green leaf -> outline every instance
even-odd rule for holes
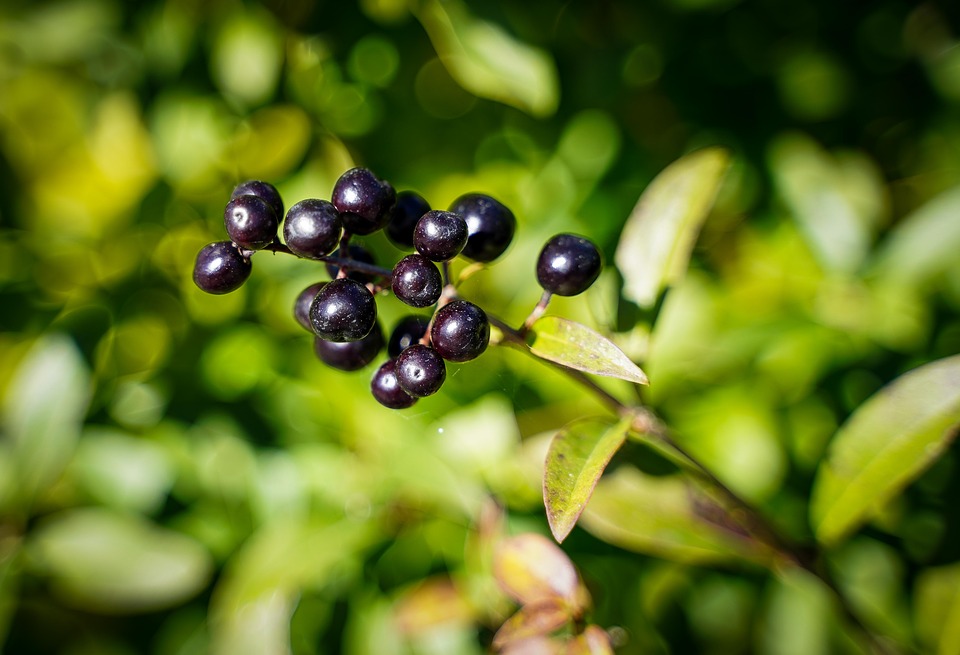
[[[580,519],[581,526],[602,540],[627,549],[654,556],[692,564],[711,564],[736,560],[745,560],[769,565],[773,554],[727,519],[728,512],[689,484],[683,476],[677,475],[658,477],[647,475],[632,467],[622,466],[598,483],[590,502]]]
[[[548,116],[556,110],[559,94],[558,76],[554,62],[548,53],[517,40],[497,25],[472,17],[462,3],[451,0],[425,0],[417,11],[417,17],[423,25],[441,61],[451,75],[463,88],[477,96],[502,102],[539,117]]]
[[[865,402],[840,429],[835,436],[826,459],[820,466],[812,494],[811,521],[818,540],[829,545],[839,541],[880,508],[943,453],[956,434],[957,425],[960,420],[960,356],[954,356],[924,365],[901,376]]]
[[[507,539],[498,544],[494,554],[494,575],[503,589],[521,604],[531,604],[554,600],[559,600],[578,605],[579,577],[573,564],[564,552],[554,543],[545,537],[535,533],[526,533]]]
[[[0,540],[0,645],[5,643],[10,623],[16,609],[19,592],[19,563],[20,541],[16,539],[5,538]]]
[[[915,619],[918,635],[929,648],[929,652],[939,655],[960,655],[960,563],[927,569],[920,573],[917,579],[914,606]]]
[[[28,505],[60,476],[74,452],[91,394],[91,385],[88,371],[75,345],[66,337],[57,335],[43,338],[31,350],[10,382],[4,402],[2,419],[4,431],[12,441],[14,467],[17,478],[16,492],[24,505]]]
[[[680,279],[686,270],[697,235],[712,206],[729,163],[728,151],[717,148],[708,148],[687,155],[664,169],[649,185],[639,199],[624,227],[615,256],[616,265],[624,277],[623,295],[643,307],[654,306],[662,289]]]
[[[67,511],[46,520],[31,536],[26,546],[32,568],[49,577],[53,588],[69,603],[87,610],[112,614],[123,614],[154,611],[176,605],[195,595],[206,585],[212,570],[212,561],[206,550],[194,540],[134,516],[102,508],[88,508]]]
[[[591,419],[576,421],[566,426],[554,436],[548,450],[544,469],[543,494],[548,522],[555,539],[561,543],[574,527],[604,470],[612,457],[624,442],[632,419],[628,417],[615,424],[607,420]]]
[[[534,323],[530,348],[532,353],[542,358],[574,369],[593,374],[622,379],[639,384],[649,384],[646,374],[619,349],[613,342],[593,330],[573,321],[554,316],[543,316]]]

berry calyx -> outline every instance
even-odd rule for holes
[[[382,405],[391,409],[402,409],[412,406],[418,399],[405,392],[399,385],[396,374],[396,359],[390,359],[377,370],[371,380],[371,392],[374,398]]]
[[[490,328],[488,317],[482,309],[469,301],[461,300],[454,300],[437,311],[434,317],[431,332],[431,345],[446,361],[463,362],[474,359],[484,352],[489,344]]]
[[[433,349],[421,344],[415,344],[404,350],[396,359],[396,375],[398,383],[405,392],[414,397],[423,397],[431,395],[437,392],[445,381],[446,373],[445,364],[442,357]]]
[[[310,307],[317,294],[328,282],[319,282],[309,286],[299,293],[294,304],[294,316],[298,323],[308,331],[313,332],[313,328],[310,319]]]
[[[227,203],[224,213],[224,223],[231,240],[239,246],[247,249],[256,250],[264,248],[274,242],[279,225],[279,218],[272,207],[265,201],[257,196],[248,194],[238,196]]]
[[[337,248],[342,232],[342,223],[338,212],[331,202],[317,199],[306,199],[295,204],[288,211],[283,229],[284,241],[293,253],[304,258],[316,259],[327,255]]]
[[[377,178],[372,172],[365,168],[355,168],[347,171],[337,181],[333,190],[331,201],[340,213],[345,229],[353,234],[362,235],[370,234],[384,227],[389,219],[396,200],[396,192],[390,184]]]
[[[375,359],[383,348],[383,335],[379,323],[375,325],[368,335],[359,340],[347,342],[335,342],[316,337],[314,341],[315,352],[321,361],[330,366],[339,370],[349,372],[362,369]]]
[[[417,193],[412,191],[402,191],[397,194],[396,203],[392,211],[388,222],[385,228],[386,235],[396,246],[402,249],[410,249],[414,247],[413,239],[414,229],[421,217],[431,209],[427,201]]]
[[[416,254],[411,254],[400,260],[393,269],[392,289],[397,298],[408,305],[419,308],[425,307],[436,303],[440,297],[443,284],[440,272],[436,265],[422,255]]]
[[[318,336],[329,341],[340,342],[357,341],[368,335],[376,323],[377,309],[374,297],[367,287],[359,282],[346,278],[340,278],[332,281],[325,285],[316,296],[310,306],[310,320],[314,333]]]
[[[404,350],[412,345],[418,343],[425,333],[429,325],[429,321],[427,317],[419,315],[409,315],[400,320],[391,334],[387,347],[387,352],[390,357],[396,357]]]
[[[468,226],[468,240],[462,252],[463,256],[478,262],[491,262],[502,254],[511,243],[516,227],[516,219],[512,212],[504,205],[490,196],[484,194],[472,193],[461,196],[452,203],[449,210],[460,215]]]
[[[544,246],[539,256],[536,268],[537,281],[545,291],[562,296],[572,296],[580,294],[592,285],[599,275],[602,265],[602,258],[596,246],[586,238],[570,234],[560,234],[551,238]]]
[[[468,242],[468,230],[466,222],[459,214],[438,210],[434,210],[426,213],[419,219],[414,230],[413,241],[417,252],[434,262],[448,261],[460,253]]]
[[[225,294],[238,289],[248,278],[252,269],[251,261],[244,257],[233,243],[226,241],[210,243],[200,250],[197,256],[193,273],[193,280],[200,289],[211,294]]]
[[[284,204],[280,194],[276,188],[270,183],[258,180],[250,180],[237,185],[234,189],[231,195],[231,199],[236,198],[242,195],[253,195],[259,197],[263,200],[272,208],[277,219],[281,221],[284,214]]]

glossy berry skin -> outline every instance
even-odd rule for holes
[[[466,222],[459,214],[438,210],[434,210],[422,215],[415,228],[413,237],[414,245],[418,253],[435,262],[447,261],[454,258],[462,251],[468,240],[468,230]]]
[[[433,349],[421,344],[415,344],[404,350],[396,359],[396,377],[401,388],[410,395],[416,397],[423,397],[431,395],[437,392],[445,381],[446,373],[445,364],[442,357]]]
[[[390,359],[377,370],[371,381],[371,391],[373,396],[381,405],[393,409],[401,409],[409,407],[416,403],[417,398],[409,395],[399,385],[396,374],[396,359]]]
[[[356,261],[374,265],[375,261],[373,255],[365,248],[358,244],[350,244],[347,251],[349,259]],[[349,270],[347,277],[362,283],[373,282],[377,276],[364,272],[356,270]],[[336,278],[339,271],[339,267],[331,263],[327,263],[326,270],[331,278]],[[333,257],[343,257],[339,248],[330,255]]]
[[[263,200],[273,209],[278,220],[281,220],[284,215],[284,204],[278,190],[270,183],[258,180],[250,180],[237,185],[234,189],[231,195],[231,199],[235,198],[242,195],[252,195],[260,197]]]
[[[233,242],[244,248],[254,250],[262,249],[275,241],[279,224],[279,218],[269,204],[257,196],[248,194],[239,196],[230,200],[227,204],[224,211],[224,223],[228,234]]]
[[[337,248],[342,232],[342,224],[339,213],[329,201],[316,199],[305,199],[293,205],[288,212],[283,227],[284,241],[293,253],[301,257],[315,259],[328,255]]]
[[[489,344],[490,332],[489,320],[482,309],[469,301],[455,300],[444,306],[435,313],[431,330],[431,342],[434,349],[446,360],[460,362],[472,360],[484,352]]]
[[[449,210],[460,215],[468,226],[468,240],[462,252],[463,256],[478,262],[490,262],[500,256],[507,248],[511,242],[516,228],[516,220],[512,212],[496,199],[484,194],[471,193],[462,196],[453,202]]]
[[[222,241],[209,244],[200,250],[196,259],[193,277],[195,284],[203,291],[213,294],[226,294],[239,288],[248,278],[252,269],[251,261],[243,257],[235,245],[228,241]]]
[[[378,323],[373,328],[368,335],[358,341],[342,342],[328,341],[315,336],[314,345],[315,352],[319,359],[329,366],[336,369],[349,372],[364,368],[378,356],[383,347],[383,333]]]
[[[294,304],[294,316],[298,323],[308,331],[313,332],[313,328],[310,319],[310,307],[317,294],[328,282],[319,282],[309,286],[299,293]]]
[[[347,278],[333,280],[324,286],[311,303],[310,312],[311,327],[316,335],[329,341],[340,342],[358,341],[369,334],[376,324],[377,310],[375,300],[372,294],[363,284]]]
[[[421,217],[431,209],[427,201],[417,193],[412,191],[402,191],[397,194],[396,203],[392,211],[388,222],[385,228],[386,235],[393,244],[402,249],[411,249],[415,246],[413,242],[414,228]]]
[[[429,318],[419,315],[409,315],[400,320],[391,334],[387,347],[387,352],[390,357],[396,357],[406,348],[419,342],[425,333],[429,324]]]
[[[370,234],[384,227],[389,219],[396,200],[396,192],[390,184],[377,178],[372,172],[365,168],[355,168],[347,171],[339,178],[334,187],[331,200],[340,213],[345,229],[353,234],[362,235]]]
[[[602,259],[598,250],[592,242],[582,237],[570,234],[560,234],[551,238],[541,250],[536,267],[537,280],[544,290],[560,296],[572,296],[580,294],[592,285],[599,275],[602,265]]]
[[[425,307],[436,303],[442,293],[442,278],[439,270],[436,265],[420,254],[411,254],[400,260],[393,269],[392,289],[397,298],[408,305],[419,308]]]

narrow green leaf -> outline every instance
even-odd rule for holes
[[[929,648],[929,652],[939,655],[960,655],[960,564],[952,564],[924,570],[918,577],[915,589],[914,612],[918,635]]]
[[[614,425],[609,420],[592,419],[580,420],[566,426],[555,435],[548,450],[544,469],[543,494],[548,522],[555,539],[561,543],[574,527],[604,470],[612,457],[624,442],[631,422],[630,418],[625,418]]]
[[[495,100],[515,107],[535,116],[548,116],[556,110],[559,94],[558,76],[554,62],[547,52],[519,41],[496,25],[471,16],[464,4],[451,0],[427,0],[420,3],[416,13],[434,46],[441,61],[451,75],[463,88],[477,96]]]
[[[865,402],[838,431],[832,442],[826,459],[820,466],[812,494],[811,519],[818,540],[825,544],[835,544],[881,507],[942,454],[955,436],[960,416],[960,356],[953,356],[924,365],[901,376]]]
[[[49,577],[53,588],[69,603],[87,610],[112,614],[124,614],[158,610],[173,606],[193,596],[206,585],[212,570],[212,559],[201,545],[185,535],[162,528],[138,517],[101,508],[71,510],[47,519],[32,535],[27,545],[30,564],[40,573]]]
[[[622,379],[639,384],[648,384],[647,376],[625,353],[606,337],[579,323],[555,316],[543,316],[534,323],[532,334],[531,352],[539,357],[574,369],[593,374]]]
[[[689,154],[664,169],[649,185],[639,199],[625,225],[615,256],[615,262],[624,278],[624,295],[644,308],[654,305],[661,290],[679,280],[686,270],[691,252],[701,227],[711,208],[729,163],[728,151],[718,148],[709,148]]]
[[[773,554],[726,519],[727,512],[688,483],[684,477],[677,475],[660,477],[650,476],[632,467],[622,466],[598,483],[591,500],[580,520],[582,526],[600,539],[621,547],[642,553],[691,564],[709,564],[738,560],[769,564]]]

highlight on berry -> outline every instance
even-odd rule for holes
[[[399,191],[364,167],[347,170],[336,182],[328,199],[301,198],[284,212],[284,202],[274,184],[258,180],[245,181],[234,188],[224,210],[224,226],[229,239],[209,244],[198,253],[192,279],[202,291],[221,295],[240,288],[251,275],[253,255],[264,250],[325,263],[325,276],[301,291],[292,307],[292,318],[314,337],[314,353],[324,364],[341,371],[358,371],[375,362],[386,346],[387,355],[374,372],[370,386],[373,397],[383,406],[394,409],[410,408],[421,398],[438,392],[446,378],[446,362],[465,362],[477,358],[489,347],[492,322],[522,341],[534,317],[543,313],[551,295],[573,296],[582,293],[596,281],[602,266],[601,253],[591,241],[578,235],[558,234],[546,243],[533,267],[535,277],[545,293],[522,328],[513,331],[473,302],[461,297],[450,274],[450,262],[459,257],[487,265],[505,254],[516,232],[517,218],[503,203],[484,193],[471,192],[459,196],[447,210],[432,209],[427,200],[412,190]],[[391,292],[400,302],[417,309],[433,308],[429,314],[412,314],[402,318],[385,339],[378,317],[377,300]],[[370,252],[352,238],[382,231],[394,246],[409,253],[388,268],[379,266]]]

